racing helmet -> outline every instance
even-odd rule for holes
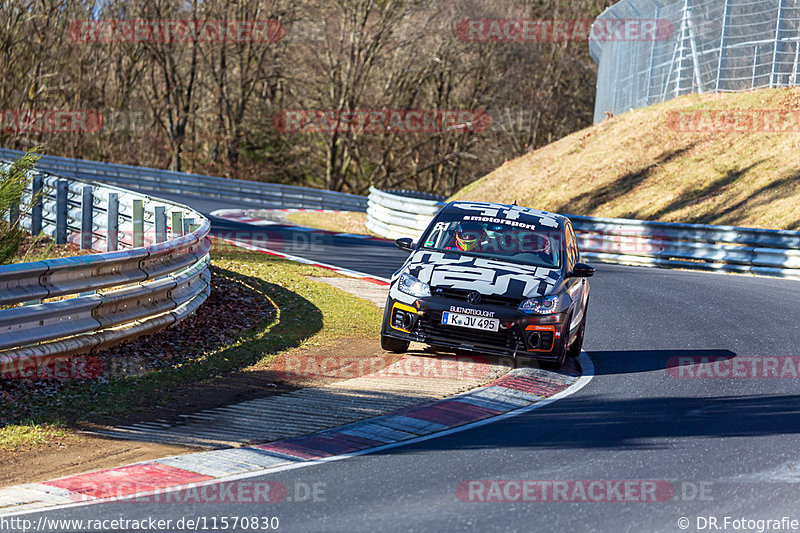
[[[483,225],[477,222],[469,222],[461,221],[458,225],[455,238],[457,248],[462,251],[470,251],[474,250],[485,233],[484,230]]]

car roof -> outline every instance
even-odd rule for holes
[[[562,228],[568,220],[566,216],[541,210],[520,206],[489,202],[467,201],[454,201],[445,205],[441,210],[449,212],[462,212],[466,215],[470,214],[501,219],[510,218],[508,214],[513,213],[513,219],[538,226],[544,226]]]

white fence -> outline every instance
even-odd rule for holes
[[[746,273],[800,279],[800,232],[741,228],[736,227],[653,222],[623,219],[569,216],[578,235],[581,254],[586,260],[608,263]],[[373,189],[370,194],[367,226],[371,231],[388,238],[410,237],[416,240],[435,214],[445,204],[440,200],[422,200]]]
[[[661,32],[654,40],[590,40],[591,53],[598,65],[597,93],[594,120],[600,123],[608,112],[621,113],[690,93],[744,91],[758,88],[798,86],[798,61],[800,57],[800,0],[622,0],[601,14],[596,23],[607,27],[623,21],[659,20]]]

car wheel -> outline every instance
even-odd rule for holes
[[[403,340],[387,336],[382,334],[381,337],[381,346],[383,350],[398,354],[403,354],[407,352],[409,347],[410,342]]]
[[[575,340],[569,348],[567,352],[567,356],[571,358],[576,358],[580,355],[582,348],[584,336],[586,321],[585,315],[580,326]]]
[[[570,315],[565,322],[566,326],[564,329],[566,334],[562,333],[560,340],[557,359],[546,366],[557,370],[562,368],[565,362],[567,356],[569,335],[569,326],[572,317]]]
[[[584,315],[577,335],[575,340],[573,344],[569,349],[567,353],[568,357],[575,358],[579,357],[581,352],[583,343],[587,317],[588,311],[588,298],[586,304],[584,307]]]

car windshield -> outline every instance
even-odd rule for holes
[[[549,268],[560,268],[561,231],[553,228],[539,228],[529,224],[510,220],[494,219],[498,222],[487,222],[471,220],[478,217],[463,216],[457,213],[442,213],[424,235],[421,244],[421,249],[440,251],[507,261]]]

